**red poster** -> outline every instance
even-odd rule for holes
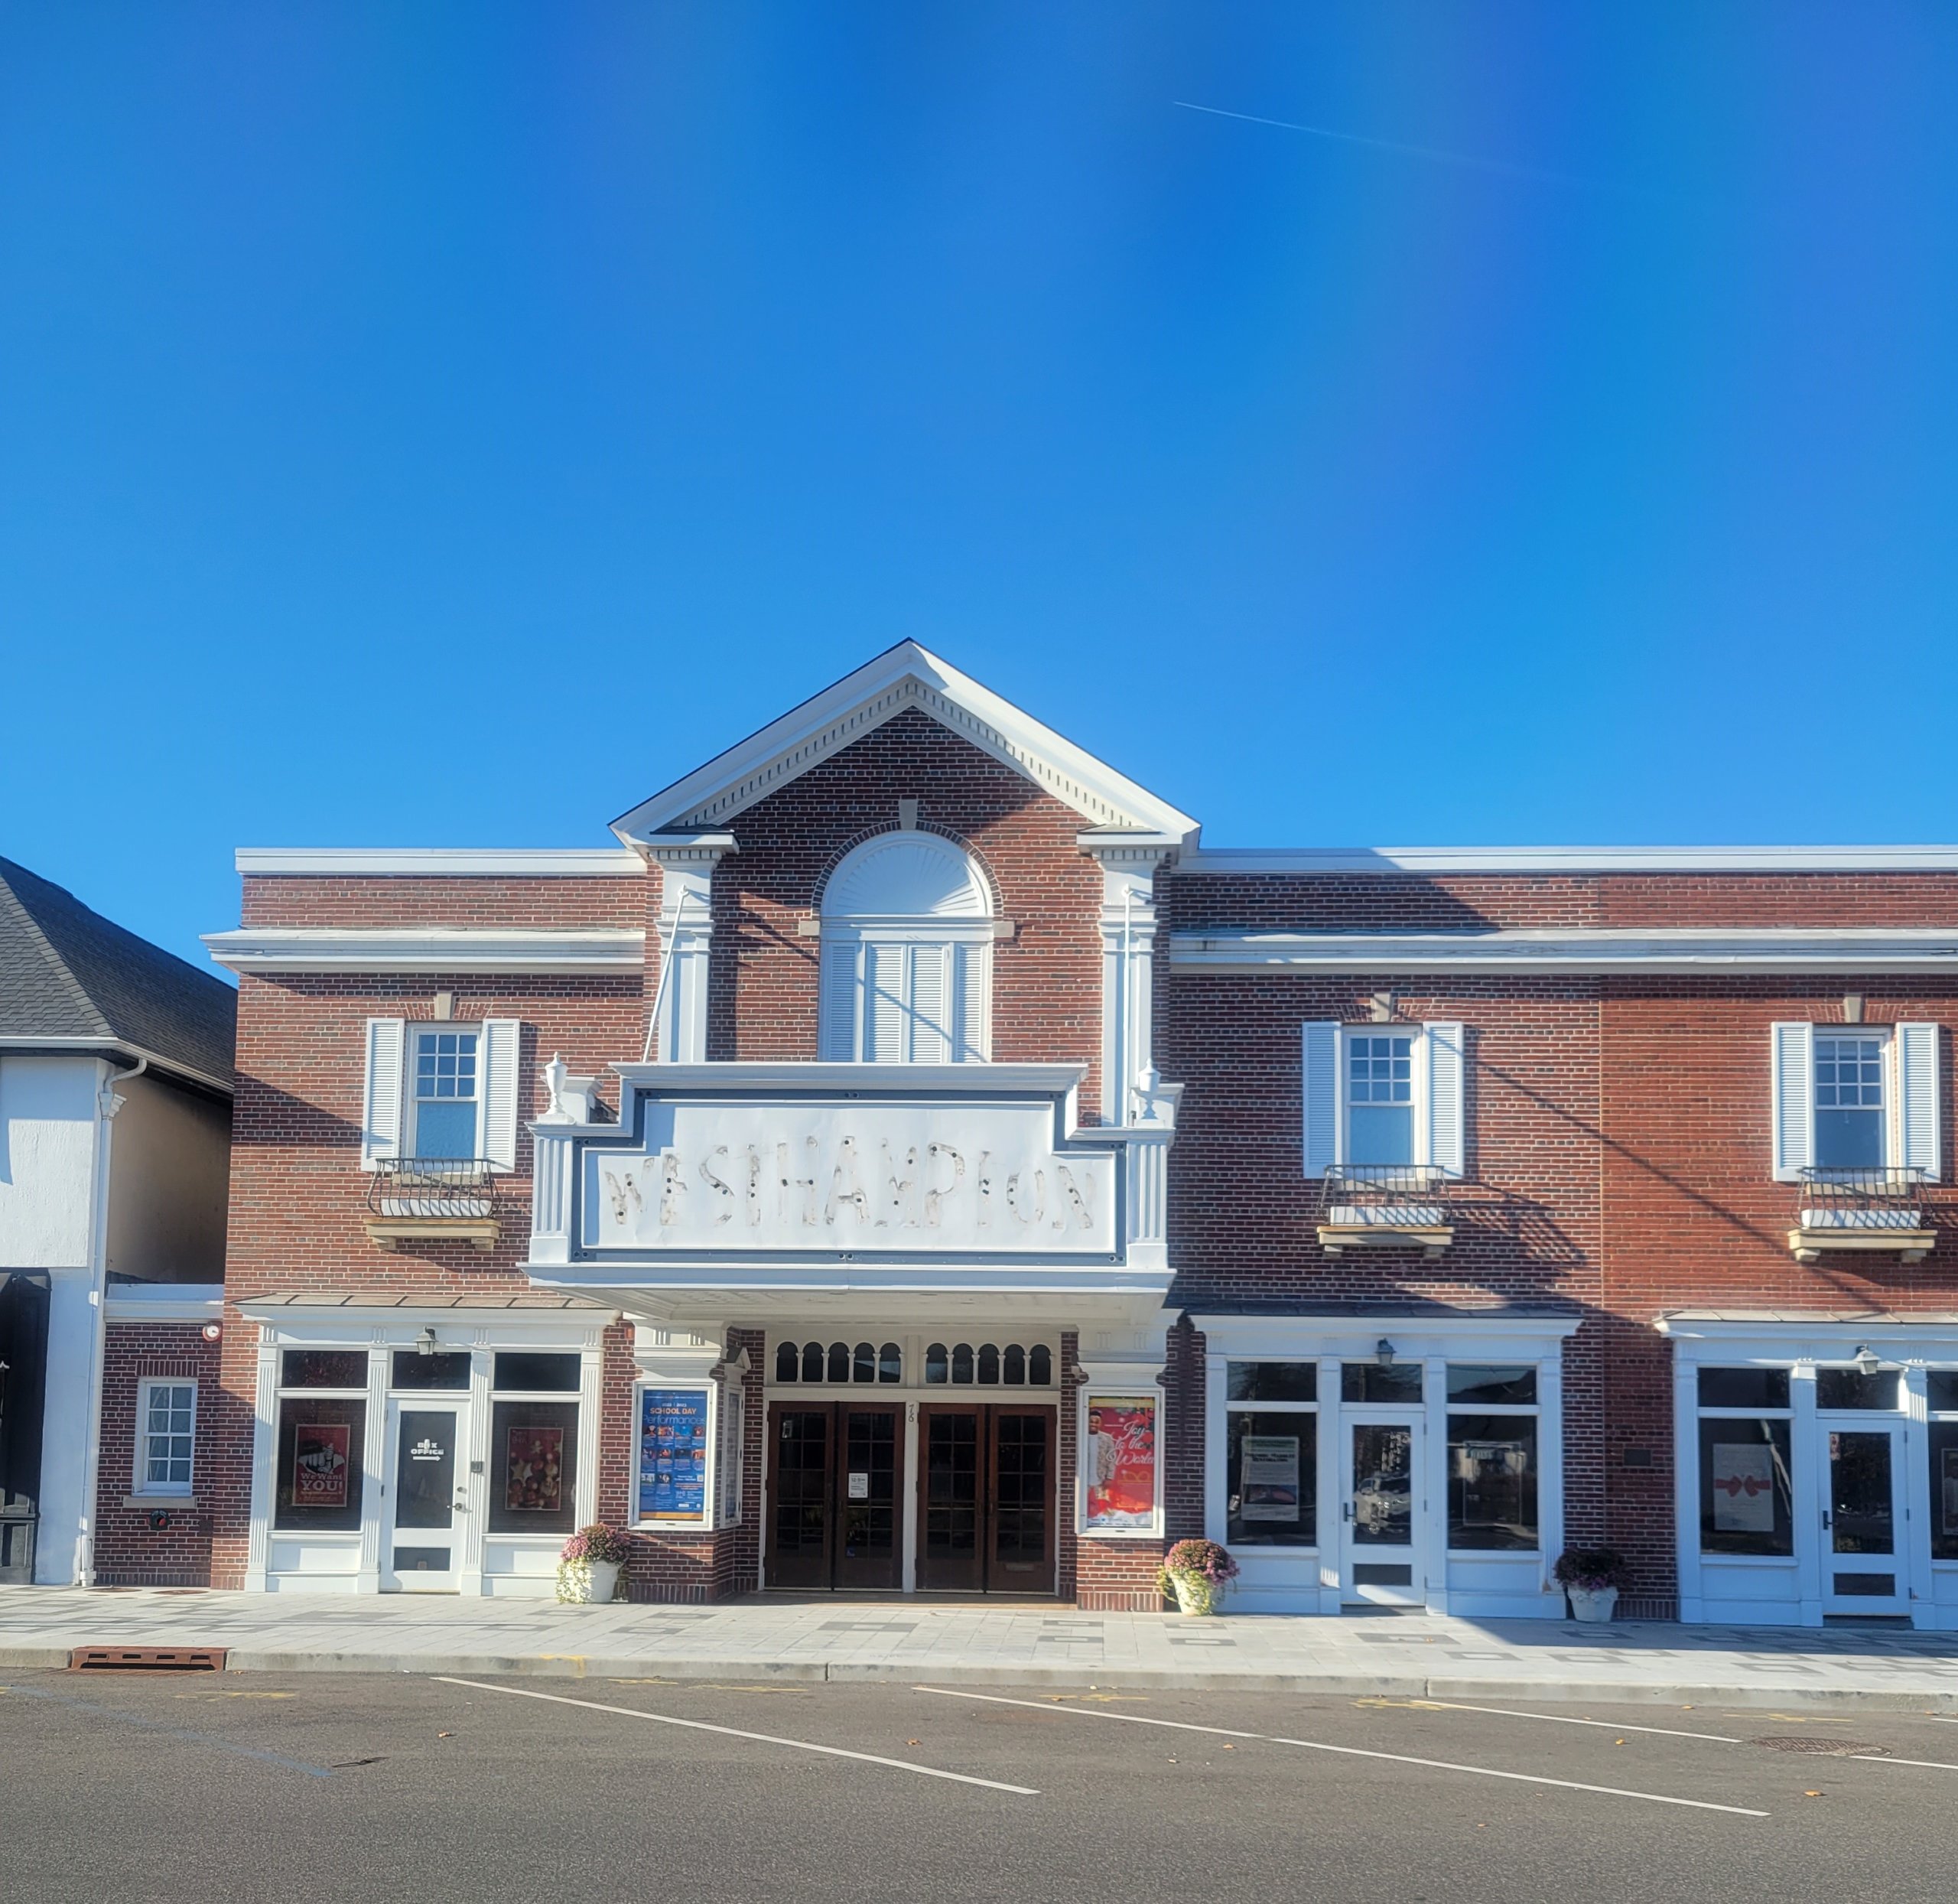
[[[1090,1531],[1151,1528],[1154,1523],[1156,1481],[1156,1400],[1150,1396],[1090,1396],[1088,1412],[1086,1526]]]
[[[295,1424],[292,1476],[292,1502],[294,1507],[320,1509],[346,1508],[349,1499],[350,1426],[346,1424]]]
[[[507,1430],[507,1468],[505,1507],[511,1511],[557,1513],[561,1505],[563,1428],[558,1427],[512,1427]]]

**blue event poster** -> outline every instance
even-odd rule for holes
[[[647,1389],[642,1391],[639,1427],[639,1511],[640,1517],[705,1522],[708,1393],[701,1389]]]

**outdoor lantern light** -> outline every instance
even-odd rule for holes
[[[1377,1341],[1375,1352],[1377,1365],[1383,1369],[1392,1367],[1395,1359],[1395,1349],[1389,1339],[1383,1337]]]
[[[424,1326],[416,1339],[415,1346],[418,1355],[426,1356],[434,1354],[437,1345],[435,1335],[432,1326]]]
[[[1866,1344],[1859,1347],[1855,1353],[1853,1359],[1859,1372],[1865,1377],[1874,1377],[1882,1368],[1881,1358],[1872,1347]]]

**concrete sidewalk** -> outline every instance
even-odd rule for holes
[[[220,1592],[0,1589],[0,1669],[65,1666],[72,1648],[103,1645],[227,1647],[230,1670],[987,1683],[1067,1686],[1288,1689],[1343,1696],[1771,1706],[1796,1700],[1958,1714],[1958,1636],[1870,1627],[1811,1629],[1468,1621],[1419,1614],[1339,1618],[1263,1615],[1192,1621],[1173,1615],[1081,1613],[1060,1605],[945,1606],[922,1600],[756,1598],[708,1607],[632,1605],[569,1607],[534,1600],[269,1596]]]

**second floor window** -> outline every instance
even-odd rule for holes
[[[1349,1033],[1346,1040],[1347,1122],[1347,1161],[1358,1166],[1412,1166],[1416,1161],[1413,1092],[1414,1037],[1409,1032],[1382,1034]]]
[[[1882,1168],[1885,1163],[1885,1040],[1878,1036],[1818,1035],[1814,1039],[1814,1164],[1817,1167],[1851,1170]]]
[[[1321,1020],[1302,1027],[1303,1130],[1305,1175],[1321,1179],[1329,1172],[1420,1172],[1431,1180],[1465,1176],[1468,1162],[1468,1111],[1465,1027],[1455,1021],[1351,1025]]]
[[[1933,1021],[1903,1021],[1875,1027],[1782,1020],[1771,1025],[1771,1121],[1773,1175],[1783,1182],[1881,1172],[1899,1183],[1937,1180],[1941,1171],[1942,1027]]]
[[[445,1030],[418,1030],[415,1036],[411,1154],[424,1159],[473,1160],[481,1154],[479,1138],[478,1040],[476,1031]]]

